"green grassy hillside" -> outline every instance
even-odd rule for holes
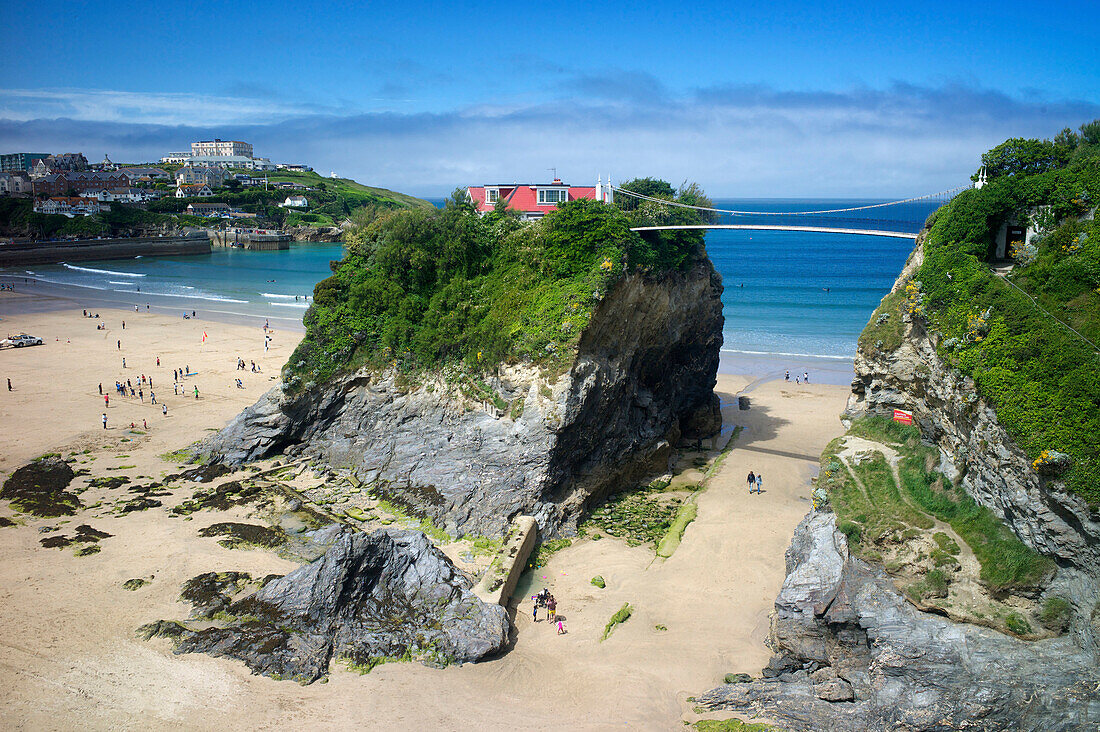
[[[293,390],[322,382],[338,372],[366,365],[376,368],[395,366],[407,372],[456,364],[471,373],[483,372],[502,362],[529,362],[556,368],[568,363],[594,308],[618,277],[628,270],[657,271],[686,268],[703,249],[700,232],[668,232],[644,238],[629,230],[631,226],[665,220],[698,221],[699,213],[652,203],[628,211],[589,200],[566,203],[539,222],[523,223],[502,205],[495,211],[480,217],[463,192],[458,190],[444,209],[419,208],[362,215],[347,236],[347,258],[334,265],[334,276],[316,285],[313,305],[305,315],[306,335],[284,369],[285,384]],[[661,196],[707,203],[701,192],[692,186],[676,193],[665,183]]]
[[[924,240],[924,261],[903,294],[882,306],[910,312],[941,334],[940,357],[974,379],[979,393],[995,408],[1000,422],[1040,470],[1051,469],[1045,457],[1051,450],[1070,454],[1074,462],[1064,476],[1068,487],[1093,505],[1100,504],[1100,355],[1089,341],[1100,342],[1100,224],[1093,218],[1100,195],[1100,120],[1082,126],[1079,134],[1066,130],[1053,141],[1010,140],[982,157],[991,178],[985,188],[966,191],[931,216]],[[1005,282],[990,269],[996,234],[1006,220],[1038,228],[1039,237],[1011,254],[1015,263]],[[881,319],[878,311],[861,338],[861,347],[886,346],[893,334]]]

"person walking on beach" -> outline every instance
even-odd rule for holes
[[[790,374],[789,370],[786,370],[785,375],[785,381],[788,382],[789,382],[790,378]]]
[[[162,404],[162,412],[163,416],[167,416],[168,410],[167,411],[167,406],[164,404]]]
[[[151,404],[155,404],[157,403],[155,394],[156,393],[151,391]]]
[[[117,349],[120,350],[121,350],[121,343],[120,338],[117,342]]]
[[[755,481],[756,483],[756,493],[761,495],[762,491],[762,474],[757,473]]]
[[[104,395],[105,404],[105,408],[109,408],[109,395]]]
[[[99,393],[102,397],[103,393],[102,384],[100,382],[98,389],[99,387]]]
[[[160,364],[161,366],[159,356],[157,356],[156,359],[156,364],[159,368]]]
[[[554,622],[556,614],[556,600],[552,594],[547,601],[547,620],[550,622]]]
[[[13,390],[12,385],[10,378],[8,378],[7,381],[7,388],[10,393]]]
[[[752,493],[755,485],[756,479],[754,472],[750,471],[747,478],[748,486],[750,495]]]
[[[106,413],[102,413],[102,419],[103,429],[106,430],[107,428],[107,423],[108,419]]]
[[[567,631],[565,630],[564,625],[562,620],[557,620],[557,634],[559,635],[566,634]]]
[[[808,372],[804,372],[803,377],[803,382],[807,384],[809,383],[809,379]]]
[[[122,359],[122,366],[125,370],[126,366],[126,360],[124,356]]]
[[[198,400],[199,398],[199,391],[197,385],[194,387],[194,391],[195,399]]]
[[[122,329],[125,329],[125,320],[121,321]]]
[[[533,600],[533,607],[532,611],[533,617],[533,622],[537,623],[538,621],[537,615],[538,607],[538,600],[537,595]]]

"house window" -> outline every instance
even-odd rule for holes
[[[538,192],[538,205],[554,205],[567,200],[567,191],[562,189],[540,189]]]
[[[494,204],[498,201],[499,197],[499,189],[491,188],[486,190],[486,195],[485,200],[487,204]]]

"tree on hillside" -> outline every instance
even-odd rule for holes
[[[676,192],[668,182],[650,177],[636,178],[618,187],[622,190],[630,191],[645,196],[670,200],[675,200]],[[640,204],[640,199],[629,196],[624,196],[616,199],[616,203],[625,211],[635,210]]]
[[[1045,140],[1014,138],[999,145],[982,155],[982,163],[989,178],[1016,175],[1029,175],[1038,174],[1064,166],[1069,160],[1074,148],[1066,146],[1069,141],[1062,133],[1060,142]]]

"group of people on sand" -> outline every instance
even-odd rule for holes
[[[755,493],[759,494],[762,493],[762,474],[750,471],[747,478],[749,494]]]
[[[557,601],[545,586],[538,594],[532,596],[533,606],[533,622],[539,622],[539,608],[544,609],[546,622],[557,624],[557,633],[561,635],[567,632],[564,625],[563,618],[557,616]]]
[[[800,378],[796,373],[795,378],[796,384],[809,384],[809,377],[808,372],[804,372]],[[785,371],[785,381],[789,382],[791,377],[789,369]]]
[[[248,370],[243,359],[238,356],[237,363],[237,370]],[[254,361],[250,361],[252,373],[263,373],[259,366]]]

